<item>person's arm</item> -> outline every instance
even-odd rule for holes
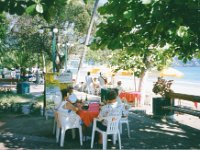
[[[107,107],[106,105],[102,107],[100,112],[98,116],[98,117],[101,121],[101,118],[106,117],[108,113],[107,110],[108,112]]]
[[[68,101],[65,105],[65,109],[67,109],[71,110],[75,112],[77,112],[79,109],[73,105],[69,102]]]

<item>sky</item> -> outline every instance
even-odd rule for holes
[[[100,0],[99,3],[100,6],[107,2],[107,0]]]

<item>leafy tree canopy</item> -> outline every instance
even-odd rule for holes
[[[51,21],[53,17],[59,13],[59,10],[63,10],[61,9],[66,6],[67,0],[1,0],[0,3],[0,13],[5,12],[9,12],[7,13],[21,15],[25,13],[25,12],[31,15],[35,15],[37,14],[45,18],[45,20],[50,21]]]
[[[96,33],[96,39],[94,42],[93,48],[98,48],[102,49],[106,48],[114,50],[119,49],[125,50],[129,56],[136,55],[141,57],[143,61],[149,64],[149,60],[153,62],[155,58],[162,58],[159,56],[153,51],[160,51],[159,54],[163,55],[167,58],[171,58],[176,55],[185,62],[193,58],[200,51],[199,47],[200,39],[200,30],[199,26],[200,22],[200,17],[199,13],[200,1],[198,0],[138,0],[131,0],[127,1],[121,0],[116,1],[114,0],[110,0],[102,7],[98,10],[105,20],[98,25],[98,29]]]
[[[54,15],[49,17],[53,20],[50,22],[46,22],[42,17],[44,12],[38,15],[37,16],[38,12],[32,14],[29,9],[33,6],[28,7],[25,11],[34,16],[32,18],[28,15],[24,14],[20,16],[12,15],[6,15],[11,23],[8,31],[5,25],[6,18],[0,17],[1,24],[0,33],[2,38],[3,35],[7,35],[3,44],[5,48],[2,48],[2,42],[0,52],[2,54],[0,57],[0,64],[4,66],[13,66],[15,67],[18,62],[19,66],[28,64],[28,66],[32,66],[37,63],[40,65],[38,61],[41,63],[41,53],[45,54],[45,58],[47,62],[52,59],[52,48],[51,50],[52,42],[52,35],[49,34],[52,32],[52,27],[55,26],[59,29],[59,33],[55,36],[57,36],[57,42],[67,42],[72,35],[77,41],[78,36],[82,36],[86,31],[86,29],[89,25],[89,19],[90,17],[88,8],[89,9],[92,3],[85,4],[80,0],[75,0],[71,1],[67,1],[67,4],[60,7]],[[73,30],[67,31],[70,26],[70,22],[75,24],[75,30],[78,32],[68,35]],[[27,55],[30,55],[31,61],[21,61],[26,59]],[[13,57],[6,52],[11,52],[11,50],[16,57]],[[44,29],[42,34],[39,33],[38,29]],[[12,63],[7,63],[11,60],[9,59],[13,59]],[[36,6],[32,10],[36,12]],[[65,24],[69,24],[66,27]],[[28,52],[26,53],[22,51]]]
[[[8,22],[6,18],[3,14],[0,14],[0,41],[5,38],[7,29],[8,27]]]

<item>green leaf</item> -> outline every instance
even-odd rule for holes
[[[133,13],[133,11],[131,10],[127,10],[129,11],[125,11],[124,14],[124,18],[129,19],[132,17]]]
[[[83,0],[86,5],[88,2],[88,0]]]
[[[26,8],[26,13],[31,14],[33,14],[35,10],[36,6],[36,4],[34,4]]]

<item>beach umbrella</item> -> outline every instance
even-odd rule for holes
[[[107,71],[105,72],[101,72],[106,76],[115,76],[115,73],[112,71]]]
[[[124,70],[119,70],[117,73],[117,75],[122,76],[132,76],[133,75],[132,71]]]
[[[178,70],[177,70],[173,68],[169,67],[169,68],[164,69],[160,72],[160,76],[162,77],[166,76],[177,77],[182,77],[183,75],[183,73]]]
[[[96,73],[100,72],[101,69],[97,67],[93,67],[95,68],[91,68],[89,72],[92,74],[98,74]]]

